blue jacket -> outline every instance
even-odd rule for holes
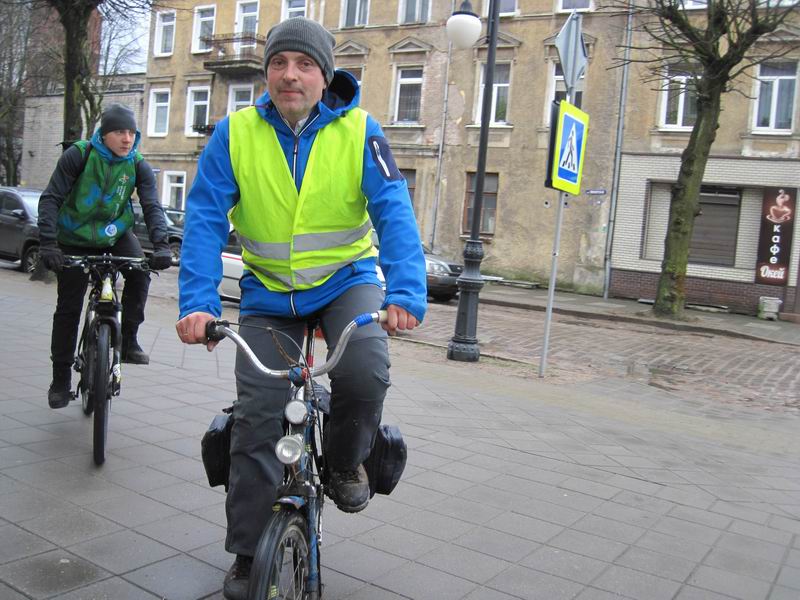
[[[239,199],[239,189],[231,167],[229,148],[229,119],[219,122],[199,160],[197,175],[188,196],[179,280],[180,318],[199,311],[221,316],[221,305],[217,290],[222,274],[221,251],[227,242],[229,231],[228,212]],[[368,200],[367,209],[380,241],[380,264],[385,276],[387,290],[384,306],[392,304],[402,307],[422,322],[427,308],[427,295],[425,265],[419,234],[406,183],[397,169],[380,126],[372,117],[368,116],[362,182],[362,191]],[[364,284],[380,285],[376,275],[374,258],[365,258],[342,268],[323,284],[309,290],[281,293],[268,291],[255,276],[246,270],[240,284],[242,292],[240,313],[279,316],[305,316],[322,308],[352,286]],[[266,93],[257,100],[256,106],[260,115],[274,127],[298,189],[302,183],[308,158],[317,132],[349,109],[358,106],[360,94],[356,81],[349,73],[339,70],[298,137],[285,122]]]

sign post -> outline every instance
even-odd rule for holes
[[[563,218],[563,210],[567,202],[567,193],[579,195],[589,117],[572,104],[575,97],[575,87],[578,80],[585,71],[587,63],[587,54],[582,35],[582,18],[580,14],[573,11],[554,40],[563,72],[566,88],[566,101],[554,106],[551,112],[551,141],[549,151],[546,186],[560,190],[556,216],[556,225],[548,290],[548,297],[545,319],[545,328],[542,355],[539,367],[539,378],[544,377],[546,367],[560,242],[560,234]]]

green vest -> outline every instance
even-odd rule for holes
[[[314,140],[299,194],[274,128],[259,115],[254,106],[230,114],[230,136],[229,147],[233,172],[239,187],[240,199],[230,212],[229,219],[241,237],[243,265],[255,274],[267,289],[278,292],[309,289],[321,285],[339,269],[362,257],[378,255],[371,241],[371,224],[361,186],[367,113],[360,109],[354,109],[320,129]]]
[[[68,245],[83,246],[95,248],[106,248],[114,245],[127,230],[132,227],[134,220],[130,199],[135,186],[136,164],[143,158],[137,151],[135,161],[121,161],[110,164],[95,149],[90,154],[84,169],[74,184],[58,213],[58,242]],[[87,141],[79,141],[74,144],[80,148],[82,154],[86,153]]]

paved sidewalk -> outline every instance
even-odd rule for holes
[[[698,409],[695,399],[614,377],[551,386],[498,362],[453,363],[443,359],[441,350],[395,339],[392,343],[393,384],[386,402],[385,421],[399,424],[411,448],[404,478],[392,496],[375,498],[363,513],[347,516],[326,504],[323,558],[326,600],[731,600],[797,600],[800,591],[800,423],[794,415],[757,413],[745,406],[714,414]],[[207,486],[199,458],[199,440],[212,417],[234,397],[232,344],[222,344],[214,353],[180,344],[174,334],[174,302],[153,297],[140,337],[153,362],[148,367],[125,366],[122,396],[113,402],[108,463],[97,469],[91,462],[91,423],[76,404],[57,412],[47,408],[45,397],[50,374],[47,354],[55,289],[11,271],[0,272],[0,599],[217,599],[231,557],[224,552],[224,494]]]

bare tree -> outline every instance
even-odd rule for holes
[[[637,0],[618,2],[611,1],[614,7],[632,11],[635,31],[640,42],[631,43],[629,61],[646,65],[646,81],[664,82],[668,74],[678,72],[688,80],[687,91],[696,100],[696,118],[687,144],[682,153],[678,178],[671,190],[670,210],[661,272],[653,310],[659,316],[680,319],[683,315],[686,297],[685,280],[694,220],[699,213],[699,195],[708,159],[719,125],[723,95],[733,90],[737,79],[749,77],[754,66],[786,55],[798,49],[797,37],[775,41],[770,34],[799,21],[798,0],[695,0],[695,5],[706,5],[702,10],[685,10],[689,0]]]

